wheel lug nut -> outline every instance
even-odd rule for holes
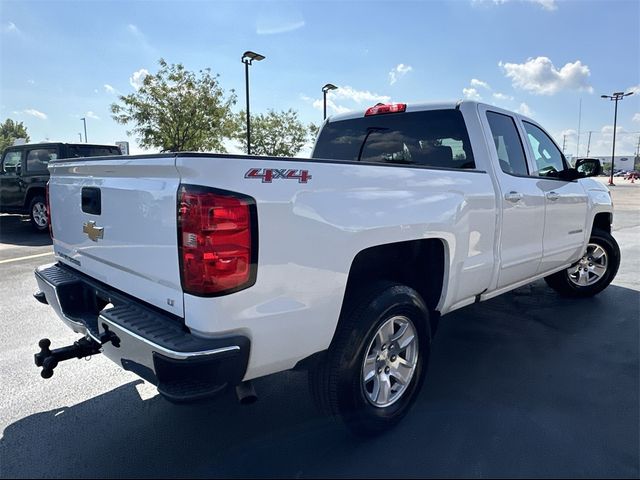
[[[383,351],[386,350],[387,347],[385,343],[384,345],[383,343],[382,348]]]
[[[391,358],[391,361],[394,362],[396,361],[396,357],[394,354]]]
[[[378,368],[377,373],[380,374],[382,373],[382,368]]]
[[[389,374],[388,373],[390,372],[390,368],[387,366],[385,369],[385,373]]]
[[[593,267],[593,263],[589,263],[589,267]]]

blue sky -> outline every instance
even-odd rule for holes
[[[237,111],[244,106],[244,70],[239,58],[244,50],[253,50],[268,57],[251,68],[251,112],[294,108],[305,122],[321,122],[321,86],[330,81],[341,88],[330,94],[330,113],[365,108],[380,101],[416,102],[465,98],[475,98],[530,115],[548,129],[561,145],[566,134],[566,154],[576,153],[579,104],[582,100],[580,155],[586,154],[587,132],[592,130],[591,155],[610,155],[614,104],[600,98],[600,94],[637,89],[637,93],[619,103],[617,154],[633,154],[640,134],[640,1],[491,0],[421,1],[304,1],[292,2],[134,1],[0,1],[0,116],[25,122],[33,140],[77,141],[83,125],[79,117],[87,116],[89,141],[98,143],[130,140],[133,152],[140,151],[124,128],[110,118],[109,105],[121,94],[133,93],[137,77],[156,70],[159,57],[195,70],[207,67],[220,74],[221,85],[238,93]]]

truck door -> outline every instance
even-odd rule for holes
[[[545,197],[545,222],[543,240],[543,254],[542,261],[539,267],[539,274],[571,262],[579,257],[583,248],[587,229],[585,224],[587,215],[588,201],[586,192],[581,183],[577,181],[569,181],[561,180],[555,175],[569,167],[563,154],[550,137],[538,126],[524,119],[522,123],[527,135],[527,141],[532,162],[535,168],[533,173],[537,178],[537,184]]]
[[[23,150],[6,150],[2,159],[2,164],[0,168],[0,204],[4,212],[8,209],[22,207],[24,200],[24,196],[21,187],[22,180],[18,174],[17,170],[22,169],[24,164],[23,159]]]
[[[503,112],[493,111],[490,107],[480,106],[480,114],[485,116],[489,127],[485,132],[499,191],[498,214],[502,217],[499,239],[498,253],[500,260],[497,288],[501,288],[531,277],[537,274],[543,251],[543,240],[545,199],[541,190],[538,186],[539,178],[530,176],[530,166],[528,165],[519,125],[514,117]]]

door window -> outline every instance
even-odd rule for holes
[[[27,160],[27,171],[32,172],[47,172],[47,166],[50,160],[55,160],[57,157],[57,150],[54,148],[42,148],[28,151]]]
[[[534,175],[545,177],[557,177],[560,171],[565,170],[566,166],[563,154],[556,146],[549,136],[537,126],[523,120],[524,127],[527,134],[528,140],[533,151],[536,167],[536,171]]]
[[[22,151],[8,151],[4,156],[2,167],[2,173],[14,174],[16,171],[16,167],[21,163],[22,159]]]
[[[498,156],[499,164],[503,172],[516,175],[528,175],[528,170],[523,146],[513,118],[507,115],[501,114],[495,112],[487,111],[487,117]]]

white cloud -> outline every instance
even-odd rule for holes
[[[259,35],[270,35],[290,32],[301,28],[305,26],[305,21],[301,19],[296,21],[278,24],[260,23],[257,25],[256,32]]]
[[[491,90],[491,88],[488,83],[477,79],[473,78],[470,83],[472,87],[481,87],[486,89]]]
[[[119,94],[118,90],[116,89],[112,86],[108,84],[104,84],[104,89],[106,93],[113,94]],[[134,74],[135,76],[135,73]]]
[[[12,22],[8,22],[2,26],[2,31],[3,33],[12,34],[20,34],[21,32],[19,28]]]
[[[531,109],[526,103],[522,102],[518,108],[518,113],[529,117],[533,115],[533,111]]]
[[[376,94],[366,90],[357,90],[349,86],[345,86],[331,92],[330,95],[338,99],[342,99],[351,100],[359,104],[368,103],[387,103],[391,100],[389,96]]]
[[[530,3],[537,4],[545,10],[549,11],[553,11],[557,9],[557,5],[556,0],[524,0]],[[502,5],[508,2],[510,0],[472,0],[472,4],[486,4],[491,3],[495,5]]]
[[[139,90],[143,84],[144,78],[150,73],[145,69],[143,68],[133,73],[129,80],[130,84],[134,89]],[[105,89],[107,87],[105,84]]]
[[[496,92],[491,95],[497,100],[507,100],[511,101],[514,100],[514,97],[509,95],[498,92]]]
[[[640,84],[638,85],[632,86],[626,89],[624,93],[631,92],[637,95],[640,94]]]
[[[127,27],[128,31],[134,35],[137,36],[143,36],[142,32],[140,30],[136,25],[132,24],[128,24]]]
[[[558,8],[555,0],[529,0],[530,2],[535,3],[541,6],[544,10],[551,11],[555,10]]]
[[[506,76],[512,80],[513,86],[535,94],[546,95],[552,95],[562,90],[579,90],[593,92],[593,88],[586,82],[590,74],[589,67],[582,64],[580,60],[566,64],[558,70],[549,58],[541,56],[536,58],[530,58],[524,63],[504,63],[500,61],[498,65],[502,68]]]
[[[463,88],[463,93],[464,97],[470,100],[474,100],[478,101],[482,99],[481,95],[478,92],[475,88]]]
[[[336,114],[346,113],[352,110],[341,105],[338,105],[331,100],[332,99],[327,98],[327,107],[328,111],[332,111],[335,115]],[[323,110],[323,99],[317,99],[313,101],[312,106],[317,109],[321,111]]]
[[[93,111],[87,111],[85,115],[86,118],[92,118],[90,119],[100,120],[100,117],[96,115]]]
[[[328,112],[335,114],[345,113],[350,111],[362,109],[365,105],[369,106],[378,103],[390,103],[391,97],[371,92],[367,90],[357,90],[350,86],[343,86],[335,90],[328,92],[327,99],[327,108]],[[315,99],[304,94],[300,94],[300,99],[312,105],[314,109],[323,110],[323,98]],[[345,107],[344,102],[352,104]]]
[[[640,113],[635,113],[632,119],[633,122],[637,122],[640,123]]]
[[[34,85],[36,84],[35,80],[31,79],[28,79],[27,82],[29,85]]]
[[[389,72],[389,79],[390,85],[395,84],[398,80],[404,76],[409,72],[412,71],[412,67],[409,65],[407,65],[400,63]]]
[[[47,115],[46,114],[35,109],[31,108],[32,109],[26,109],[22,112],[24,113],[33,116],[39,119],[45,120],[47,119]]]

